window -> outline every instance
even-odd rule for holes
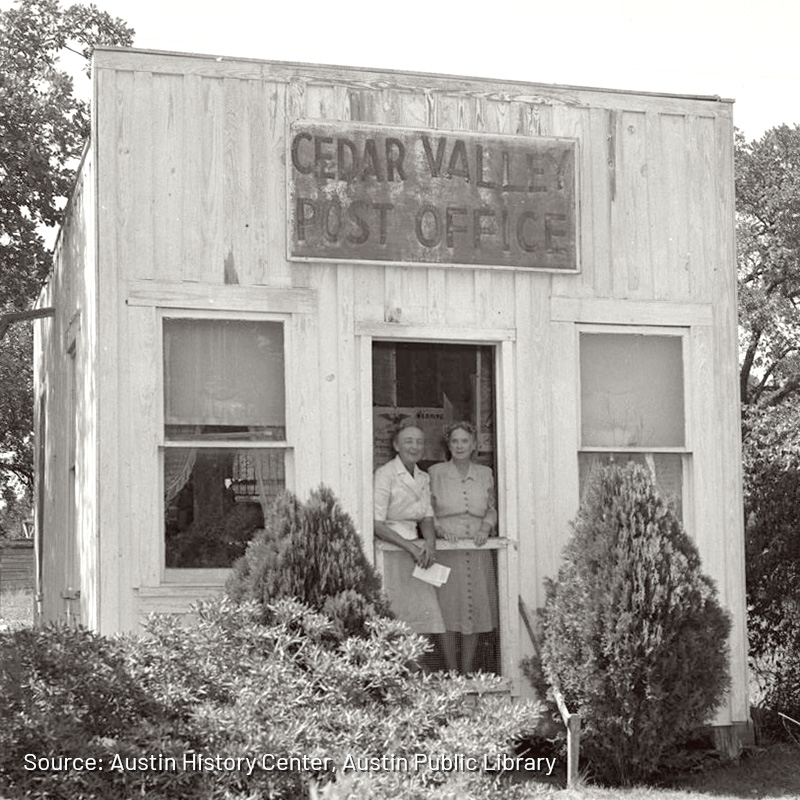
[[[679,331],[664,333],[644,333],[581,331],[580,336],[580,366],[581,450],[579,456],[580,487],[582,493],[592,468],[599,463],[634,461],[648,466],[661,493],[673,502],[678,513],[682,516],[684,494],[683,485],[688,455],[684,397],[684,338]]]
[[[174,317],[163,320],[164,390],[163,486],[165,515],[165,567],[170,568],[227,568],[241,555],[254,532],[263,526],[264,509],[285,487],[286,424],[285,403],[284,331],[281,321]]]

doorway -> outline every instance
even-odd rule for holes
[[[495,455],[496,448],[494,350],[492,346],[419,342],[396,342],[374,341],[372,351],[373,398],[373,435],[374,469],[393,458],[392,437],[394,430],[405,420],[413,418],[426,434],[426,450],[420,465],[423,469],[445,459],[443,428],[451,422],[465,420],[476,426],[478,439],[475,461],[496,470]]]
[[[393,440],[396,430],[404,423],[413,423],[425,432],[425,451],[417,465],[424,470],[448,458],[444,429],[453,422],[467,421],[476,429],[476,447],[472,460],[497,474],[496,374],[495,347],[488,345],[401,341],[372,341],[372,360],[373,470],[394,458]],[[500,673],[500,624],[495,624],[493,629],[471,634],[453,631],[434,637],[434,651],[430,655],[427,666],[432,669],[446,669],[445,646],[463,656],[465,650],[475,648],[470,671]],[[475,547],[470,538],[452,544],[442,539],[437,540],[437,549],[460,551],[447,559],[459,573],[451,572],[452,586],[458,582],[477,581],[474,577],[463,579],[483,559],[491,573],[491,606],[498,607],[498,550],[503,522],[500,518],[492,538],[480,548]],[[470,602],[472,596],[468,585],[464,603]]]

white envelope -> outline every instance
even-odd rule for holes
[[[415,578],[431,584],[437,587],[443,586],[448,580],[451,569],[441,564],[435,563],[426,569],[416,566],[412,574]]]

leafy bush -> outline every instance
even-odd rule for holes
[[[749,656],[754,699],[760,707],[762,724],[767,733],[782,733],[783,727],[775,712],[780,711],[796,719],[800,717],[800,575],[800,437],[795,416],[787,416],[783,409],[759,409],[747,414],[744,447],[744,484]]]
[[[494,797],[495,776],[481,771],[445,773],[425,766],[408,772],[343,770],[349,758],[409,757],[419,753],[461,753],[482,759],[484,754],[510,753],[514,740],[529,733],[537,723],[538,707],[491,692],[499,679],[486,677],[473,697],[465,679],[426,675],[414,668],[425,641],[395,620],[376,617],[366,621],[364,635],[340,639],[331,619],[290,598],[271,605],[266,623],[259,605],[220,599],[200,605],[191,627],[172,617],[151,617],[144,638],[107,640],[90,633],[61,628],[4,637],[2,645],[20,654],[19,666],[4,670],[2,690],[15,700],[0,713],[1,794],[6,797],[73,798],[175,798],[221,800],[264,798],[293,800],[306,796],[309,781],[339,779],[355,797],[444,798],[456,787],[468,797]],[[327,758],[308,769],[268,770],[259,765],[254,769],[182,769],[184,753],[230,758]],[[103,758],[103,772],[24,770],[23,756],[27,753]],[[156,754],[174,758],[179,768],[115,771],[107,769],[115,755],[130,759]]]
[[[226,588],[228,595],[236,601],[254,600],[264,607],[281,598],[296,598],[318,611],[323,611],[335,621],[339,635],[363,633],[365,621],[374,616],[390,616],[388,602],[382,593],[380,578],[364,554],[360,539],[349,516],[345,513],[329,488],[322,486],[313,492],[304,505],[290,491],[281,495],[267,514],[264,531],[256,535],[243,558],[236,563]]]
[[[170,709],[158,703],[129,670],[125,642],[108,639],[86,630],[53,625],[40,630],[21,630],[0,636],[0,753],[0,793],[8,797],[27,797],[70,800],[81,797],[119,798],[128,796],[140,786],[138,773],[113,770],[64,771],[64,758],[97,759],[108,767],[115,752],[123,758],[141,758],[155,752],[182,752],[194,746],[191,738],[183,738],[187,731]],[[200,776],[186,775],[159,782],[157,796],[165,798],[190,798]],[[39,759],[48,759],[49,768],[39,769]]]
[[[595,471],[573,528],[557,580],[549,585],[544,618],[543,668],[548,682],[559,685],[571,710],[580,712],[583,722],[581,750],[596,777],[609,783],[628,783],[652,777],[665,757],[692,729],[706,723],[723,698],[729,684],[726,640],[731,626],[728,616],[718,603],[713,582],[701,572],[699,553],[667,503],[658,495],[648,471],[639,465],[611,465]]]

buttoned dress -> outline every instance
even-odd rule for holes
[[[399,456],[378,468],[374,475],[374,518],[387,524],[404,539],[418,540],[417,523],[425,518],[434,516],[431,501],[429,476],[415,465],[413,477],[408,471]],[[412,576],[416,564],[415,559],[405,550],[395,551],[386,551],[384,555],[384,588],[396,617],[405,622],[417,633],[443,633],[445,628],[435,587]]]
[[[447,583],[438,590],[440,607],[444,618],[446,630],[469,634],[492,631],[498,627],[498,602],[494,563],[491,551],[478,548],[467,550],[437,550],[437,561],[452,569]],[[493,473],[490,468],[471,462],[466,476],[462,477],[454,463],[450,461],[429,467],[435,523],[440,531],[451,533],[460,539],[473,539],[484,521],[494,528],[497,522]]]

